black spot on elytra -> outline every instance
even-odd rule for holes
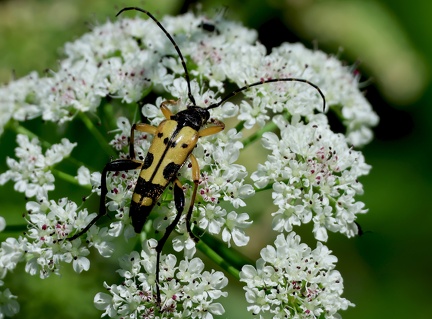
[[[141,195],[139,205],[142,205],[141,202],[143,198],[148,197],[157,200],[162,193],[165,187],[157,184],[154,184],[143,179],[143,178],[139,177],[137,181],[137,183],[135,187],[134,193],[137,194]],[[150,206],[154,206],[154,204]]]
[[[165,167],[163,171],[163,175],[166,180],[171,181],[176,175],[181,166],[173,162],[171,162]]]
[[[183,148],[187,148],[188,146],[188,144],[184,144],[186,143],[182,144],[181,148],[182,147]]]
[[[158,138],[162,138],[163,137],[163,133],[161,132],[160,131],[157,135]]]
[[[166,146],[167,145],[169,140],[168,137],[166,137],[163,142]]]
[[[143,166],[142,168],[144,169],[148,169],[151,165],[154,159],[154,155],[152,153],[148,152],[146,156],[144,161]]]

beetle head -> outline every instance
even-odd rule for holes
[[[190,105],[187,109],[179,112],[171,117],[171,119],[176,120],[180,126],[188,126],[192,128],[197,131],[207,123],[210,117],[210,114],[208,110],[194,105]]]

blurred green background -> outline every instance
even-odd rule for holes
[[[369,176],[361,178],[366,193],[360,198],[369,209],[369,213],[358,218],[365,234],[352,240],[332,233],[327,244],[339,259],[337,268],[343,274],[345,282],[345,296],[357,306],[341,313],[344,318],[354,319],[365,318],[431,318],[430,285],[432,281],[430,226],[432,222],[431,205],[428,200],[432,190],[431,174],[428,170],[432,152],[430,139],[432,126],[430,73],[432,60],[431,22],[432,2],[419,0],[341,1],[283,0],[180,1],[172,0],[146,1],[22,0],[4,1],[0,2],[0,83],[24,76],[33,69],[41,73],[48,68],[55,69],[62,45],[77,38],[91,27],[114,17],[117,10],[125,6],[135,5],[145,8],[160,17],[164,14],[177,14],[190,6],[194,8],[201,7],[211,18],[224,10],[228,18],[241,21],[248,27],[259,29],[260,41],[270,48],[285,41],[300,41],[309,47],[316,47],[329,53],[337,55],[349,65],[356,63],[363,76],[366,95],[381,118],[379,126],[375,128],[375,140],[363,149],[367,161],[373,168]],[[92,305],[94,294],[103,290],[102,281],[115,282],[110,277],[117,264],[109,264],[101,257],[92,262],[90,271],[82,275],[76,275],[68,264],[62,277],[55,276],[43,281],[26,274],[21,268],[6,277],[6,283],[18,298],[22,308],[19,318],[98,318],[101,314]],[[15,193],[11,182],[0,189],[0,214],[7,215],[7,221],[13,223],[13,215],[19,217],[25,208],[23,195]],[[0,172],[6,171],[5,157],[13,155],[14,135],[6,131],[0,138]],[[240,287],[224,304],[227,309],[226,318],[246,318],[236,296],[241,298],[243,293]],[[267,239],[252,230],[250,234],[257,246],[262,246],[274,236],[271,232]],[[53,196],[79,196],[65,186]]]

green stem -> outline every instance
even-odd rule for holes
[[[105,138],[101,133],[95,126],[93,123],[85,113],[81,112],[78,112],[79,116],[87,128],[96,139],[99,144],[102,148],[108,155],[112,157],[116,157],[117,155],[114,150],[110,147]]]
[[[201,239],[197,244],[198,249],[202,252],[214,262],[227,272],[237,279],[239,279],[239,273],[242,267],[246,264],[252,264],[253,262],[249,259],[233,249],[234,248],[228,248],[225,243],[223,243],[219,240],[210,235],[195,227],[194,232],[201,233],[197,236]]]
[[[242,131],[244,127],[245,121],[240,121],[236,126],[235,128],[237,132],[238,132]]]
[[[52,173],[61,179],[74,185],[77,185],[91,190],[91,186],[89,185],[83,185],[79,184],[78,180],[73,176],[69,174],[59,170],[52,168],[51,169]]]
[[[15,121],[10,121],[10,123],[9,127],[18,134],[22,134],[27,136],[32,139],[36,137],[44,148],[50,148],[52,145],[48,142],[42,139],[37,135],[31,131],[24,127],[19,124]]]
[[[227,272],[237,279],[239,279],[239,270],[232,266],[227,262],[224,259],[224,258],[219,255],[202,241],[200,241],[197,245],[198,249],[201,251],[209,258]]]
[[[277,125],[275,123],[271,122],[270,122],[256,132],[250,136],[244,139],[243,142],[244,147],[246,147],[262,136],[265,132],[268,132],[273,131],[277,129]]]

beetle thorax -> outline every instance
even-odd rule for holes
[[[171,117],[171,119],[177,121],[180,127],[187,126],[192,128],[197,131],[206,124],[210,117],[209,111],[203,108],[196,106],[190,106],[185,110],[181,111]]]

